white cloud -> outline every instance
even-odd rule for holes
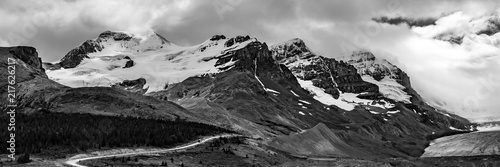
[[[498,41],[500,40],[500,34],[496,34],[491,36],[483,35],[476,35],[475,33],[487,24],[486,20],[491,16],[484,16],[480,18],[470,16],[462,12],[458,12],[442,18],[437,21],[435,25],[407,30],[405,26],[383,25],[382,31],[382,36],[389,35],[395,32],[402,35],[398,38],[375,38],[370,48],[374,50],[381,50],[382,55],[386,57],[399,60],[397,64],[407,71],[412,78],[412,83],[417,90],[432,103],[432,100],[437,99],[441,100],[447,104],[444,107],[455,113],[474,120],[481,119],[488,116],[499,116],[498,112],[500,97],[500,55],[500,46]],[[465,36],[462,44],[451,44],[451,42],[432,39],[442,33],[454,36]]]
[[[7,40],[0,39],[0,46],[10,46],[9,42],[5,41]]]

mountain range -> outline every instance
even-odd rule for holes
[[[56,62],[42,62],[34,47],[18,47],[0,48],[0,55],[13,56],[18,64],[16,77],[19,89],[17,100],[24,113],[50,112],[79,113],[118,116],[133,116],[147,118],[191,121],[219,126],[258,140],[264,145],[299,156],[321,157],[326,156],[339,156],[361,158],[413,157],[421,155],[432,139],[449,132],[475,131],[475,125],[466,119],[429,105],[411,85],[409,76],[398,67],[366,50],[355,51],[349,56],[338,59],[316,54],[302,40],[297,38],[271,45],[248,36],[227,37],[223,35],[215,35],[200,44],[188,47],[180,46],[156,33],[141,35],[124,32],[106,31],[74,48]],[[4,98],[7,93],[3,88],[0,93]],[[2,100],[2,110],[7,107]],[[3,58],[1,64],[8,64]]]

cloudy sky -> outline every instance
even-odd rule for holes
[[[70,50],[86,40],[95,38],[103,31],[114,30],[145,34],[154,31],[179,45],[187,46],[200,43],[215,34],[223,34],[227,36],[249,35],[269,44],[276,43],[297,37],[303,39],[310,48],[317,53],[329,57],[340,57],[348,55],[355,49],[365,48],[371,51],[378,57],[387,59],[405,70],[412,78],[412,84],[431,104],[439,104],[455,113],[473,120],[500,119],[500,34],[480,35],[475,34],[492,23],[488,20],[498,18],[500,7],[498,1],[436,1],[424,0],[414,1],[376,0],[254,0],[182,0],[177,1],[109,0],[105,1],[91,0],[44,1],[40,0],[0,0],[0,46],[25,45],[36,46],[43,61],[53,62],[60,59]],[[377,18],[382,16],[410,18],[410,19],[429,18],[437,20],[434,25],[410,27],[405,24],[394,25],[374,22],[371,18]],[[453,36],[463,37],[462,43],[454,43],[440,39]]]

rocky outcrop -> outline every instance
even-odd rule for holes
[[[210,38],[211,41],[215,41],[223,39],[225,39],[227,38],[223,35],[215,35]]]
[[[81,61],[86,58],[90,58],[88,56],[89,53],[93,53],[97,51],[101,51],[104,47],[97,42],[93,40],[88,40],[76,48],[74,49],[73,49],[64,56],[59,63],[61,67],[66,68],[73,68],[80,64]]]
[[[127,91],[135,93],[144,94],[147,90],[147,88],[143,88],[146,83],[146,80],[143,78],[139,78],[135,80],[125,80],[120,83],[115,84],[110,87],[122,89]]]
[[[42,77],[47,77],[44,69],[42,66],[42,62],[40,57],[38,57],[38,54],[35,48],[31,47],[21,46],[17,46],[19,47],[5,48],[1,48],[4,50],[8,50],[8,52],[16,58],[17,58],[28,65],[32,67],[30,68],[35,71],[37,75],[44,76]]]
[[[123,58],[128,60],[127,61],[124,67],[122,68],[129,68],[133,66],[134,64],[134,62],[130,57],[126,56]]]
[[[0,77],[7,79],[11,75],[15,77],[15,90],[10,90],[15,92],[16,105],[20,107],[20,113],[24,110],[30,111],[34,109],[36,110],[38,106],[31,105],[32,100],[38,95],[37,92],[41,90],[48,89],[63,88],[65,87],[49,79],[48,78],[42,66],[42,62],[35,48],[23,46],[19,46],[17,47],[0,47],[0,55],[3,57],[0,61],[0,70],[5,71],[0,73]],[[7,98],[7,89],[0,89],[0,95]],[[0,86],[6,88],[8,83],[6,79],[4,82],[0,82]],[[7,101],[5,100],[0,102],[0,109],[4,108]],[[11,71],[12,69],[15,73],[11,74],[6,71]],[[15,67],[15,69],[9,67],[9,62],[11,67]]]
[[[0,54],[4,58],[0,61],[2,65],[1,68],[4,72],[0,73],[3,78],[7,79],[8,74],[10,73],[6,71],[15,71],[14,77],[15,76],[16,83],[20,83],[36,78],[44,79],[49,80],[42,66],[42,62],[35,48],[31,47],[23,46],[19,46],[17,47],[0,47]],[[14,61],[10,63],[15,63],[15,69],[7,69],[9,65],[9,61]],[[7,85],[7,81],[3,82],[2,83]],[[13,66],[13,64],[10,65]]]
[[[247,34],[247,36],[238,36],[234,38],[230,38],[227,42],[226,40],[225,46],[228,47],[229,47],[235,44],[236,43],[240,43],[251,39],[250,38]]]
[[[256,63],[260,65],[261,68],[270,68],[278,66],[273,62],[272,56],[271,58],[268,48],[266,44],[258,41],[249,43],[246,47],[241,49],[233,51],[229,51],[218,60],[216,64],[222,64],[225,60],[230,59],[236,62],[234,66],[238,69],[254,69],[255,65],[254,61],[258,61]]]
[[[125,40],[129,40],[133,37],[125,33],[121,32],[114,32],[110,31],[106,31],[102,33],[99,36],[99,38],[103,39],[106,38],[113,39],[117,41]]]
[[[55,63],[55,64],[47,62],[43,62],[42,65],[43,68],[47,70],[56,70],[61,69],[61,67],[60,63]]]

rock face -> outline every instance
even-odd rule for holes
[[[111,86],[111,87],[116,88],[122,89],[127,91],[136,93],[143,94],[147,91],[147,87],[146,89],[143,88],[146,83],[146,80],[143,78],[138,78],[140,79],[132,80],[126,80],[122,82]]]
[[[134,62],[130,57],[126,56],[123,58],[128,60],[123,68],[129,68],[133,66],[134,64]]]
[[[402,71],[398,68],[389,62],[385,60],[377,61],[376,57],[370,52],[366,51],[355,51],[350,58],[346,59],[347,63],[354,66],[357,70],[360,75],[368,75],[373,76],[374,79],[378,81],[382,80],[384,77],[388,77],[392,79],[395,79],[398,83],[402,83],[401,75]]]
[[[36,49],[32,47],[18,46],[19,47],[6,48],[2,48],[3,53],[4,52],[8,50],[8,53],[12,55],[13,57],[11,58],[16,58],[20,60],[30,66],[28,69],[33,70],[36,74],[41,76],[46,77],[45,71],[42,67],[42,62],[40,57],[39,59]]]
[[[449,131],[451,126],[460,129],[469,130],[473,129],[469,121],[455,115],[440,111],[427,105],[416,91],[411,86],[410,80],[407,74],[403,71],[385,60],[379,60],[371,53],[366,51],[354,52],[352,56],[341,61],[316,55],[299,39],[293,39],[288,41],[272,46],[273,57],[280,63],[286,65],[299,80],[311,80],[314,86],[321,88],[324,92],[341,99],[346,98],[345,95],[351,93],[358,93],[357,97],[373,100],[370,105],[357,105],[364,106],[363,110],[371,112],[374,120],[380,119],[384,121],[371,123],[370,127],[375,127],[375,132],[370,128],[368,135],[383,140],[387,140],[398,143],[395,147],[407,154],[412,156],[416,156],[422,153],[422,150],[425,146],[425,140],[419,139],[412,142],[423,143],[410,146],[404,143],[409,142],[410,138],[418,139],[415,135],[422,135],[440,131]],[[380,102],[383,104],[394,104],[396,107],[384,107],[388,113],[397,112],[401,117],[395,118],[391,116],[387,117],[377,111],[376,107],[372,107],[374,103]],[[360,108],[356,108],[346,114],[350,120],[359,123],[371,120],[362,118],[366,116],[360,112]],[[358,133],[363,134],[367,127],[360,126]],[[353,137],[346,137],[351,140]],[[392,136],[396,134],[400,137]]]
[[[0,47],[0,55],[3,57],[0,61],[1,64],[0,69],[4,71],[8,71],[8,58],[15,61],[15,74],[14,74],[16,83],[15,86],[16,90],[15,91],[17,103],[18,106],[23,107],[29,104],[30,99],[35,96],[37,91],[45,89],[61,88],[65,87],[51,80],[49,80],[42,67],[42,63],[35,48],[31,47],[21,46],[16,47]],[[1,89],[0,92],[1,96],[7,97],[7,93],[8,93],[6,89]],[[6,72],[2,72],[0,75],[1,77],[6,78],[10,74]],[[1,82],[0,86],[7,87],[7,79],[6,81]],[[0,102],[2,108],[6,106],[6,100]],[[29,110],[34,108],[27,107],[28,111]]]
[[[102,33],[99,36],[99,38],[103,39],[106,38],[111,38],[115,40],[115,41],[128,40],[132,39],[132,36],[129,35],[125,33],[121,32],[114,32],[110,31],[106,31]]]
[[[229,47],[236,43],[240,43],[251,39],[250,38],[247,34],[247,36],[238,36],[234,38],[230,38],[225,44],[226,47]]]
[[[362,78],[364,81],[369,82],[375,84],[379,87],[379,91],[383,96],[392,100],[398,101],[406,103],[410,103],[410,99],[412,96],[405,91],[411,86],[409,82],[409,78],[406,73],[394,65],[384,59],[377,59],[371,52],[365,51],[355,51],[350,57],[344,58],[343,62],[344,61],[356,68],[357,72]]]
[[[101,51],[103,48],[99,43],[93,40],[87,40],[86,42],[74,49],[69,52],[61,59],[60,63],[59,63],[61,67],[66,68],[73,68],[80,64],[80,63],[83,59],[88,58],[88,54],[91,53],[98,51]]]
[[[378,92],[378,87],[374,84],[363,81],[355,68],[342,61],[338,61],[332,58],[328,58],[317,55],[310,51],[309,49],[301,39],[292,39],[281,44],[273,45],[271,50],[274,58],[278,61],[278,63],[286,65],[292,72],[296,76],[300,79],[307,81],[311,80],[314,86],[320,87],[337,99],[339,98],[339,92],[357,93],[366,92]]]
[[[232,66],[224,72],[216,74],[191,77],[179,83],[170,85],[165,91],[154,92],[150,95],[163,99],[167,99],[178,102],[180,105],[198,113],[220,125],[230,127],[252,136],[261,137],[265,137],[274,136],[278,134],[287,134],[306,126],[295,118],[298,113],[291,114],[285,109],[287,105],[278,102],[279,98],[274,95],[273,91],[283,92],[284,96],[291,97],[294,95],[288,90],[292,89],[298,92],[302,91],[295,78],[291,72],[285,67],[276,63],[271,56],[266,44],[258,41],[252,41],[247,45],[239,49],[224,53],[217,57],[216,65],[225,64],[229,62],[235,62]],[[289,121],[289,119],[294,119],[294,121]]]
[[[225,39],[227,38],[223,35],[215,35],[211,37],[210,40],[212,41],[216,41],[221,39]]]

